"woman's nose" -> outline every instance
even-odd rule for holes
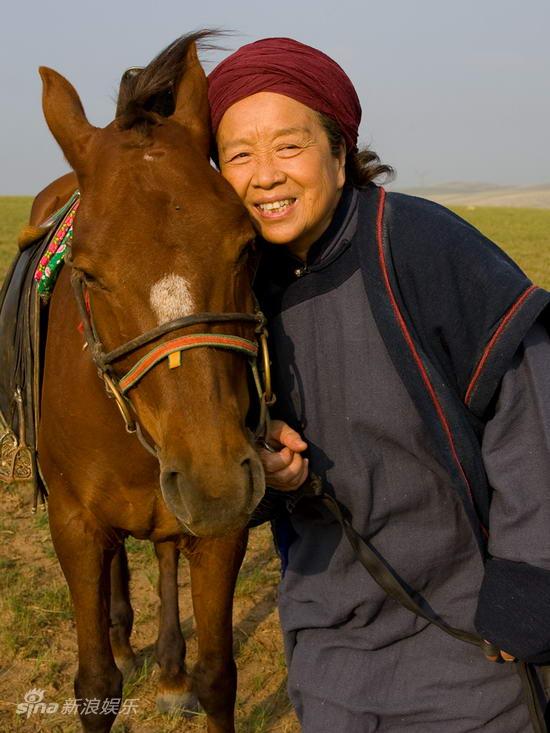
[[[262,159],[257,161],[252,180],[252,185],[258,188],[268,189],[285,182],[286,178],[286,174],[281,170],[271,158]]]

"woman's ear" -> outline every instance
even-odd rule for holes
[[[344,142],[342,142],[337,158],[337,184],[338,188],[343,188],[346,181],[346,161],[347,155],[346,146]]]

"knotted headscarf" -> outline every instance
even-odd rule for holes
[[[283,94],[335,120],[342,131],[348,153],[356,149],[359,125],[361,118],[361,106],[353,84],[341,67],[326,54],[312,47],[288,38],[267,38],[243,46],[219,64],[208,76],[212,127],[215,135],[223,115],[231,105],[255,93],[268,91]]]

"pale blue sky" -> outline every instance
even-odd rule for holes
[[[434,184],[449,181],[471,181],[521,185],[550,183],[550,0],[362,0],[246,2],[242,0],[156,0],[107,0],[34,2],[11,0],[2,7],[0,35],[0,85],[2,105],[0,120],[0,194],[33,194],[67,168],[41,114],[38,65],[49,65],[68,77],[81,96],[91,123],[105,126],[113,117],[113,101],[121,71],[131,65],[143,65],[178,35],[204,27],[231,28],[238,33],[225,44],[233,48],[264,36],[288,35],[324,50],[343,66],[355,84],[364,108],[360,140],[369,144],[398,171],[397,187]],[[212,62],[223,55],[210,53]]]

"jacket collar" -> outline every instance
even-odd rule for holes
[[[345,186],[331,222],[329,226],[317,241],[313,244],[308,252],[306,263],[289,251],[286,247],[279,245],[273,245],[261,240],[261,248],[270,258],[285,264],[293,270],[302,269],[303,273],[322,269],[330,264],[342,254],[348,247],[357,229],[357,213],[359,196],[357,190],[351,186]]]

